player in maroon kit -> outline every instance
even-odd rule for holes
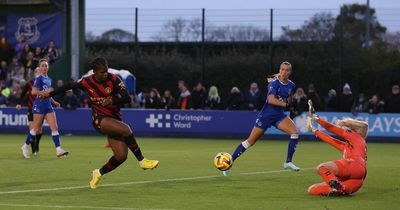
[[[58,93],[65,92],[66,90],[80,88],[86,92],[90,101],[92,110],[92,122],[95,129],[100,133],[107,135],[109,143],[114,154],[105,165],[98,169],[92,170],[92,179],[90,182],[90,188],[95,189],[103,175],[113,170],[123,163],[127,159],[128,149],[133,153],[139,162],[140,167],[144,169],[154,169],[159,165],[159,160],[149,160],[143,157],[142,153],[137,143],[130,126],[123,122],[121,116],[120,107],[131,100],[129,95],[126,90],[124,83],[114,74],[108,72],[108,66],[107,61],[103,58],[97,58],[92,61],[93,70],[94,74],[86,77],[77,82],[69,83],[54,90],[52,88],[42,93],[42,97],[46,97],[54,95]]]

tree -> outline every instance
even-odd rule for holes
[[[253,26],[249,25],[235,25],[219,26],[215,26],[208,22],[206,22],[205,39],[207,41],[265,41],[269,39],[269,34],[268,30]],[[196,19],[187,20],[180,18],[175,19],[171,20],[164,24],[161,30],[162,33],[158,33],[158,35],[153,36],[152,39],[156,41],[173,41],[177,42],[184,41],[201,41],[202,26],[201,19],[196,18]]]
[[[114,42],[131,42],[135,41],[135,36],[133,33],[120,29],[112,29],[105,32],[100,36],[99,41]]]
[[[367,5],[354,4],[349,5],[343,5],[340,10],[340,13],[336,19],[335,31],[337,36],[349,41],[355,43],[359,46],[363,46],[365,43],[366,21],[367,9]],[[386,31],[386,27],[382,26],[377,19],[374,8],[369,8],[369,12],[370,18],[369,17],[370,31],[370,37],[372,42],[378,42],[382,41],[382,37]]]
[[[393,33],[386,33],[383,37],[383,41],[389,45],[388,47],[393,50],[400,51],[400,32],[395,32]]]
[[[86,41],[91,42],[95,41],[99,39],[99,37],[95,35],[92,31],[90,31],[86,33],[85,36]]]
[[[283,41],[329,41],[333,39],[334,33],[335,19],[331,13],[317,13],[309,19],[311,20],[304,22],[306,23],[299,28],[301,29],[290,30],[290,27],[282,27],[283,33],[280,38]]]
[[[163,25],[160,33],[159,34],[152,37],[153,40],[162,41],[172,41],[179,42],[184,40],[185,33],[185,29],[187,26],[187,20],[180,18],[175,18],[177,19],[170,20],[165,24]]]
[[[206,39],[208,41],[234,41],[232,42],[239,41],[265,41],[269,40],[269,34],[268,30],[267,30],[257,27],[249,25],[229,25],[225,26],[210,26],[208,32],[207,30]]]

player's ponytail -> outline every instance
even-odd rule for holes
[[[275,78],[279,76],[279,73],[278,73],[271,75],[267,75],[266,80],[267,83],[269,83]]]

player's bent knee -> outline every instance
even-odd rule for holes
[[[315,171],[318,175],[320,166],[319,164],[316,168],[315,166]]]
[[[314,184],[310,186],[307,191],[309,195],[317,195],[316,192],[316,184]]]
[[[326,167],[327,166],[323,163],[319,164],[315,169],[316,173],[319,173],[319,171],[322,167]]]

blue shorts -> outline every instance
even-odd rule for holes
[[[256,119],[254,127],[257,127],[262,129],[265,130],[271,127],[272,126],[276,127],[287,117],[283,112],[278,114],[272,115],[265,115],[259,114]]]
[[[54,112],[54,110],[52,106],[48,104],[37,104],[35,102],[32,108],[33,115],[34,114],[40,114],[44,115],[48,113]]]

